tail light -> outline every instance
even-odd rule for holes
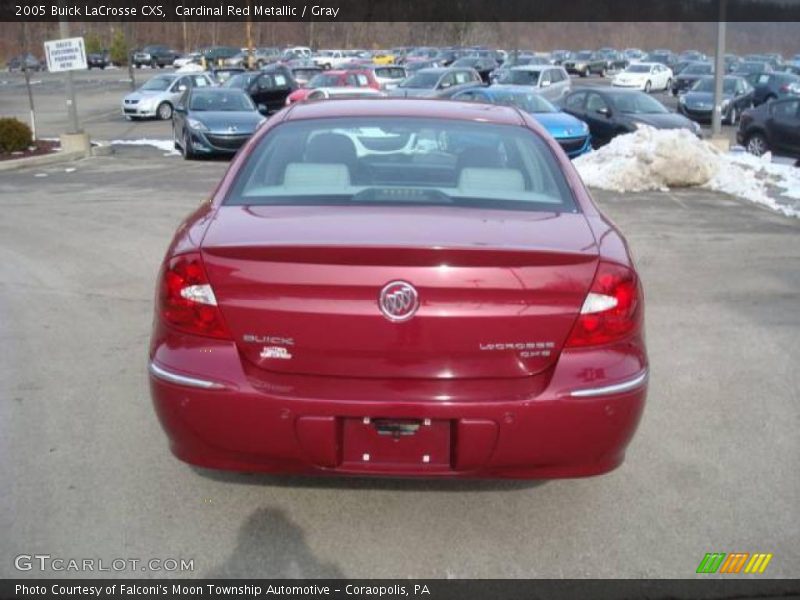
[[[593,283],[581,309],[579,317],[566,343],[566,347],[581,347],[602,345],[618,341],[635,334],[640,330],[643,316],[642,293],[638,278],[632,270],[623,266],[600,261]]]
[[[202,336],[224,339],[231,339],[231,335],[225,323],[203,265],[200,253],[189,253],[173,257],[166,263],[162,271],[158,301],[158,310],[161,317],[165,322],[175,328],[184,332]]]

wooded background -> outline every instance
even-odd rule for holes
[[[636,47],[647,49],[666,47],[678,51],[694,49],[713,54],[716,32],[716,23],[609,23],[447,22],[307,22],[254,22],[252,26],[254,44],[258,46],[309,45],[315,48],[360,48],[373,49],[404,45],[485,45],[509,50],[516,49],[543,51],[561,48],[576,50],[609,46],[617,48]],[[110,21],[102,23],[70,23],[71,34],[92,37],[105,47],[110,47],[115,37],[132,48],[150,43],[163,43],[182,51],[189,51],[201,46],[214,45],[246,46],[245,22],[132,22]],[[800,23],[730,23],[728,27],[728,51],[738,53],[779,52],[788,57],[800,53]],[[21,23],[1,22],[0,27],[0,59],[5,60],[20,53],[23,48],[42,58],[44,40],[58,38],[58,23],[33,22],[27,24],[25,39]]]

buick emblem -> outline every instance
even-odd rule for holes
[[[417,290],[410,284],[404,281],[394,281],[389,283],[381,290],[378,303],[381,311],[386,318],[392,321],[397,322],[405,321],[413,317],[419,306],[419,300]]]

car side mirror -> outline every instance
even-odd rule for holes
[[[551,85],[551,81],[549,80],[543,80],[541,83],[541,87],[548,87]]]
[[[257,109],[260,113],[265,115],[268,113],[268,109],[266,105],[264,104],[258,104]]]
[[[611,110],[606,107],[597,108],[595,112],[604,116],[609,117],[611,116]]]
[[[439,89],[446,89],[452,86],[450,82],[443,82],[439,85]]]
[[[176,113],[185,114],[187,111],[186,107],[183,105],[176,105],[174,111]]]
[[[187,88],[186,85],[179,85],[177,89],[178,92],[182,92],[186,91]]]

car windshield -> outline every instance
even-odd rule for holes
[[[696,64],[687,66],[682,72],[682,74],[708,74],[712,73],[712,66],[704,64]]]
[[[472,57],[467,57],[461,58],[453,62],[451,66],[456,67],[472,67],[478,62],[479,58],[474,56]]]
[[[342,79],[339,74],[333,74],[321,73],[314,76],[308,83],[308,87],[312,88],[327,87],[334,87],[343,84]]]
[[[662,104],[648,95],[643,93],[627,93],[625,94],[617,94],[611,96],[614,106],[618,111],[628,114],[657,114],[669,112]]]
[[[526,128],[464,120],[399,117],[308,119],[285,122],[277,126],[254,147],[224,203],[235,205],[422,205],[561,212],[578,210],[569,188],[552,152],[540,137]]]
[[[698,80],[692,88],[692,91],[699,92],[714,92],[715,85],[713,78],[703,78],[705,79]],[[736,79],[725,79],[723,83],[723,94],[734,94],[736,87]]]
[[[529,113],[549,113],[558,112],[557,108],[539,94],[528,92],[508,92],[496,91],[492,96],[494,103],[498,104],[514,106]]]
[[[587,60],[592,58],[592,52],[584,51],[585,52],[581,52],[577,53],[576,58],[582,60]]]
[[[144,84],[140,89],[148,91],[163,91],[167,90],[170,85],[174,80],[174,78],[168,77],[160,77],[158,76],[151,79]]]
[[[249,86],[252,81],[258,76],[258,73],[239,73],[227,79],[222,83],[221,87],[230,88],[243,89]]]
[[[540,73],[539,71],[519,70],[504,70],[499,72],[497,80],[500,83],[507,84],[530,85],[536,85],[538,81]]]
[[[639,64],[635,64],[630,66],[626,69],[626,72],[631,73],[649,73],[652,68],[648,65]]]
[[[434,88],[439,80],[440,76],[440,73],[432,72],[419,72],[405,80],[398,86],[402,88]]]
[[[248,96],[239,90],[231,90],[223,92],[218,91],[214,92],[196,92],[191,96],[190,105],[190,110],[195,111],[223,111],[227,112],[244,111],[252,111],[256,109]]]

